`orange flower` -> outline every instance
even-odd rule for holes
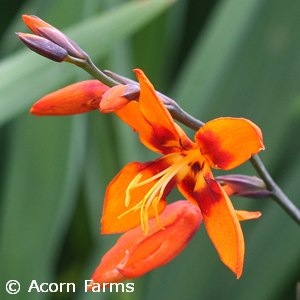
[[[134,278],[142,275],[153,269],[161,266],[167,263],[179,254],[185,248],[189,241],[200,226],[202,219],[200,210],[197,206],[186,201],[178,201],[167,206],[160,216],[160,228],[154,219],[149,220],[149,232],[145,235],[139,226],[132,229],[123,234],[116,243],[103,257],[92,277],[93,282],[98,284],[118,282],[122,281],[128,278]]]
[[[239,219],[255,218],[259,216],[241,211],[238,217],[227,194],[215,180],[211,171],[211,167],[226,170],[231,169],[241,164],[264,148],[260,129],[251,121],[241,118],[221,118],[210,121],[200,128],[195,135],[195,142],[191,141],[180,127],[173,120],[170,114],[160,100],[152,85],[141,70],[135,70],[140,86],[140,95],[138,101],[131,101],[123,107],[115,111],[120,118],[138,132],[141,142],[150,149],[164,155],[154,161],[143,163],[136,162],[126,165],[121,171],[111,182],[106,191],[102,221],[102,233],[114,233],[126,231],[140,224],[145,234],[150,232],[149,219],[155,215],[158,226],[160,222],[159,213],[164,209],[166,197],[175,185],[187,199],[200,207],[207,232],[217,251],[223,263],[239,277],[242,273],[244,254],[244,241]],[[118,86],[106,92],[106,98],[111,93],[115,96],[111,97],[112,107],[114,97],[118,102],[124,93],[124,86]],[[105,109],[109,108],[108,101]]]

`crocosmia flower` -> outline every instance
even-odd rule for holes
[[[159,227],[163,228],[160,219],[160,213],[164,210],[167,196],[170,192],[176,186],[186,199],[200,208],[204,223],[208,234],[224,264],[235,273],[238,278],[242,275],[244,255],[244,239],[239,220],[258,217],[242,210],[238,216],[227,194],[214,178],[211,168],[229,170],[245,162],[253,155],[264,149],[261,130],[253,123],[247,119],[226,117],[215,119],[208,122],[197,131],[193,142],[173,120],[170,114],[161,101],[152,85],[142,71],[137,69],[135,72],[140,85],[140,93],[137,101],[124,101],[124,106],[114,111],[117,115],[137,132],[142,143],[152,151],[162,154],[158,159],[144,163],[138,162],[128,163],[110,183],[106,191],[102,221],[102,233],[117,233],[127,231],[141,224],[142,231],[147,235],[151,230],[148,220],[154,216]],[[126,86],[120,85],[107,91],[104,96],[112,101],[112,108],[114,99],[119,103],[126,90]],[[109,101],[105,101],[105,108],[109,111]],[[108,97],[111,92],[114,97]]]

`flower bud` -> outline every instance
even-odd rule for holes
[[[60,31],[56,29],[44,27],[43,27],[36,29],[39,33],[39,35],[47,39],[60,46],[66,50],[70,56],[81,59],[86,59],[87,55],[77,44]]]
[[[33,105],[30,111],[32,114],[41,116],[60,115],[69,115],[83,113],[98,109],[103,93],[110,88],[97,80],[87,80],[85,81],[79,82],[68,86],[58,90],[43,97]]]
[[[78,45],[59,30],[46,22],[35,16],[23,15],[23,20],[30,30],[36,35],[44,38],[52,42],[58,46],[66,50],[68,54],[72,57],[80,59],[86,59],[88,56]]]
[[[36,36],[36,35],[21,33],[17,33],[18,36],[21,41],[29,48],[35,52],[47,58],[57,62],[62,62],[68,56],[68,52],[63,48],[52,42],[42,37]]]
[[[100,112],[104,113],[108,113],[113,112],[123,107],[127,104],[128,104],[131,99],[129,99],[126,95],[127,90],[130,85],[118,85],[111,88],[103,95],[102,100],[99,107]]]
[[[271,192],[267,188],[263,180],[255,176],[251,176],[241,175],[229,175],[219,176],[215,178],[222,186],[228,195],[235,195],[244,197],[257,198],[264,198],[270,196]]]
[[[144,234],[140,226],[130,230],[123,234],[116,243],[103,257],[92,278],[94,285],[108,283],[124,281],[128,278],[133,278],[141,276],[151,270],[167,263],[181,253],[200,226],[202,220],[202,216],[199,208],[195,205],[185,200],[181,200],[167,206],[160,216],[160,221],[162,228],[157,225],[155,218],[150,220],[148,234]]]

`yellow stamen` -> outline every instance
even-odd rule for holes
[[[156,223],[162,230],[163,228],[163,227],[160,222],[158,210],[158,204],[160,200],[160,198],[159,197],[155,197],[153,200],[152,204],[154,211],[155,215]]]
[[[135,187],[138,183],[142,176],[141,172],[140,174],[139,172],[130,183],[127,188],[126,190],[125,199],[125,206],[128,207],[130,203],[130,193],[131,189]]]
[[[153,176],[143,181],[139,181],[143,175],[141,173],[137,174],[134,178],[130,183],[126,191],[125,202],[125,206],[128,207],[130,202],[130,192],[134,189],[152,182],[157,180],[153,185],[148,191],[141,201],[132,207],[122,214],[118,216],[118,219],[122,217],[132,211],[140,209],[140,213],[141,225],[142,229],[146,234],[149,230],[149,215],[148,213],[151,203],[153,207],[157,225],[161,227],[159,220],[158,207],[158,203],[162,198],[165,190],[170,181],[183,169],[187,167],[189,163],[197,159],[199,155],[198,151],[190,151],[185,157],[177,153],[171,155],[176,157],[176,162],[172,165],[164,170]]]

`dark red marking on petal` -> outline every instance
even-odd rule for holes
[[[202,146],[200,149],[201,153],[205,156],[205,155],[209,155],[211,159],[214,163],[215,165],[211,167],[213,167],[222,169],[226,169],[231,163],[235,158],[233,155],[222,149],[222,142],[219,137],[211,131],[205,131],[201,133],[201,143],[205,145],[205,151]]]

